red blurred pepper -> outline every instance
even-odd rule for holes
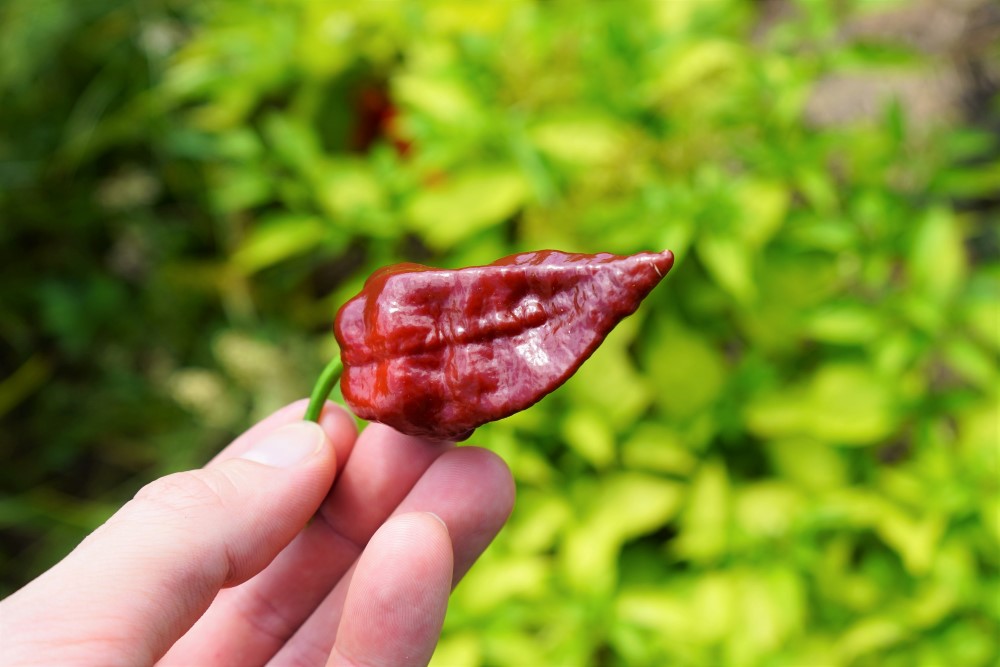
[[[343,306],[335,319],[335,334],[341,348],[344,371],[342,389],[345,400],[359,417],[387,424],[404,433],[437,439],[464,440],[479,426],[525,409],[565,382],[600,344],[619,321],[630,314],[671,268],[674,256],[668,251],[629,256],[569,254],[550,250],[513,255],[485,266],[446,271],[410,263],[380,269],[367,280],[362,292]]]

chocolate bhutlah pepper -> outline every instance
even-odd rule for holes
[[[674,264],[671,251],[626,256],[570,254],[550,250],[512,255],[489,265],[446,271],[415,264],[401,264],[378,270],[366,282],[362,292],[342,306],[334,325],[344,368],[341,382],[344,399],[359,417],[387,424],[404,433],[437,439],[464,440],[479,426],[525,409],[565,382],[591,354],[620,320],[632,313]]]

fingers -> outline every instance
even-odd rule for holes
[[[399,503],[432,463],[454,445],[405,436],[386,426],[371,423],[359,436],[333,490],[323,503],[320,514],[264,571],[243,585],[222,592],[208,611],[164,658],[163,665],[205,664],[216,651],[237,657],[236,663],[248,664],[270,658],[313,612],[353,564],[374,532],[396,509]],[[324,661],[332,643],[332,637],[319,663]]]
[[[343,618],[328,665],[415,666],[428,664],[441,631],[452,582],[452,547],[447,528],[441,519],[430,513],[409,513],[389,520],[375,533],[358,562],[346,595]]]
[[[281,408],[250,428],[214,457],[207,467],[224,460],[237,457],[247,450],[263,437],[281,426],[302,421],[308,404],[308,400],[300,400]],[[337,455],[338,470],[343,469],[354,443],[357,429],[353,418],[347,411],[331,401],[326,401],[318,423],[328,435]]]
[[[299,421],[275,429],[281,418],[267,424],[273,430],[255,429],[242,445],[203,470],[175,474],[153,482],[72,552],[64,561],[6,601],[0,610],[5,628],[16,628],[17,647],[5,646],[5,657],[17,657],[19,650],[39,663],[64,664],[89,658],[99,662],[115,655],[128,665],[154,662],[205,611],[221,587],[237,584],[256,574],[293,539],[319,507],[336,472],[336,449],[347,450],[354,437],[352,422],[333,416],[323,423],[332,428],[329,434],[315,424]]]
[[[500,457],[487,450],[467,446],[447,451],[435,460],[396,509],[396,513],[431,512],[442,518],[446,523],[453,544],[455,583],[462,576],[504,525],[513,505],[514,485],[509,469]],[[350,576],[349,572],[314,611],[272,661],[273,665],[321,663],[331,650],[341,622]]]
[[[444,520],[453,538],[456,583],[460,580],[505,524],[513,508],[515,493],[515,484],[507,464],[497,455],[489,450],[473,447],[461,447],[435,462],[397,509],[397,513],[420,511],[431,511]]]
[[[361,435],[359,445],[331,493],[320,509],[321,516],[332,530],[353,543],[363,546],[377,529],[393,512],[417,481],[434,461],[445,452],[454,448],[454,443],[427,440],[404,435],[382,424],[371,424]]]

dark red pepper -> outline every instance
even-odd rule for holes
[[[480,425],[522,411],[565,382],[594,351],[619,321],[632,313],[674,264],[671,251],[630,256],[569,254],[550,250],[513,255],[484,266],[447,271],[414,264],[402,264],[380,269],[367,280],[361,293],[345,304],[336,316],[335,329],[344,368],[341,384],[344,398],[358,417],[387,424],[404,433],[437,439],[464,440]]]

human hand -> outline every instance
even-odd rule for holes
[[[413,665],[427,663],[438,640],[450,590],[500,530],[513,506],[514,486],[508,469],[500,458],[486,450],[418,439],[374,423],[357,437],[352,417],[334,404],[326,405],[319,425],[302,421],[304,401],[280,410],[238,438],[203,469],[171,475],[152,482],[57,565],[0,604],[0,663],[7,665],[130,665],[160,663],[164,665],[339,665],[346,664]]]

